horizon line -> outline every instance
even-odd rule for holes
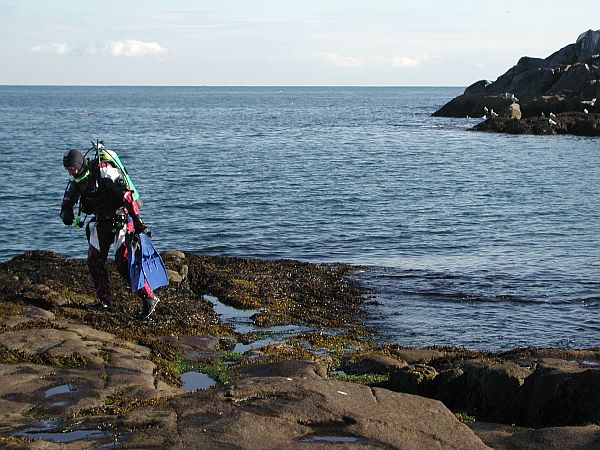
[[[468,86],[466,85],[414,85],[410,84],[404,85],[350,85],[306,84],[280,84],[282,85],[275,84],[271,85],[263,84],[242,84],[236,85],[230,84],[226,85],[210,84],[200,84],[196,85],[192,84],[38,84],[28,83],[24,84],[0,83],[0,87],[209,87],[213,88],[236,87],[251,87],[255,88],[266,87],[276,87],[280,88],[293,87],[325,87],[330,88],[334,87],[345,88],[353,87],[358,88],[393,88],[404,87],[423,88],[427,87],[436,88],[460,88]]]

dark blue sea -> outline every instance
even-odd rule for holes
[[[153,230],[154,241],[161,251],[174,248],[201,254],[269,258],[292,258],[315,262],[342,262],[360,266],[355,278],[369,289],[369,323],[376,328],[379,340],[414,346],[453,344],[475,349],[499,350],[520,346],[600,347],[600,140],[568,136],[516,136],[468,132],[477,119],[433,118],[430,114],[463,90],[459,88],[375,87],[66,87],[0,86],[0,262],[31,249],[53,250],[71,257],[85,258],[87,245],[83,231],[63,226],[58,214],[67,176],[61,161],[67,148],[88,149],[96,138],[119,153],[144,199],[143,217]]]

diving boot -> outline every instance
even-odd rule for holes
[[[156,307],[160,300],[155,294],[154,296],[147,298],[144,299],[143,312],[142,310],[141,318],[144,320],[150,317],[155,310]]]

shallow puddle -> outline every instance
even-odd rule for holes
[[[55,442],[70,442],[78,440],[95,439],[111,436],[112,432],[95,429],[89,429],[73,430],[65,429],[59,426],[58,422],[51,420],[45,420],[38,426],[24,429],[12,434],[12,436],[18,436],[33,439],[38,439],[47,440]]]
[[[189,371],[181,374],[182,389],[186,391],[193,391],[206,389],[218,383],[205,373],[194,371]]]
[[[72,392],[77,391],[77,387],[71,384],[64,384],[62,385],[57,386],[47,389],[44,393],[44,398],[48,398],[48,397],[60,394],[63,394]]]
[[[236,331],[242,333],[248,333],[254,331],[256,329],[250,317],[258,313],[258,310],[245,310],[239,309],[226,305],[218,300],[218,298],[210,295],[204,295],[204,299],[208,300],[213,306],[214,311],[220,316],[223,322],[234,325]]]
[[[243,334],[258,334],[263,337],[247,344],[237,343],[233,350],[235,353],[241,353],[268,345],[281,342],[288,336],[310,331],[313,329],[304,326],[288,325],[268,327],[259,327],[255,326],[251,318],[255,314],[261,312],[258,310],[244,310],[235,308],[224,304],[216,297],[208,295],[204,295],[204,299],[208,300],[212,304],[215,311],[220,317],[223,322],[233,325],[236,332]]]
[[[339,443],[354,443],[359,442],[362,438],[351,436],[324,435],[311,435],[301,439],[301,442],[316,442]]]

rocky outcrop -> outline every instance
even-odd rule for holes
[[[453,99],[433,114],[434,116],[453,117],[474,117],[527,118],[569,112],[579,112],[600,113],[600,102],[596,102],[600,95],[600,30],[589,30],[578,37],[576,42],[568,45],[544,59],[527,57],[522,57],[517,64],[493,82],[481,80],[466,88],[463,94]]]

